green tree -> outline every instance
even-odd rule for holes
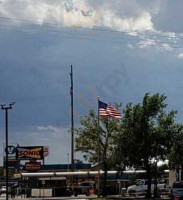
[[[169,159],[169,164],[170,168],[175,170],[178,169],[182,169],[183,171],[183,155],[182,157],[183,153],[183,126],[182,124],[178,124],[180,125],[177,125],[177,132],[174,133],[171,138],[172,145],[171,147],[171,151],[170,151],[168,159]],[[181,180],[183,180],[183,173],[181,173]]]
[[[83,152],[85,160],[86,160],[94,164],[98,163],[102,168],[103,168],[104,172],[103,181],[103,196],[106,196],[106,190],[107,172],[112,166],[114,147],[114,138],[115,138],[119,128],[119,120],[116,120],[108,118],[101,118],[100,121],[100,125],[98,128],[98,117],[94,110],[90,110],[88,115],[81,118],[81,127],[77,129],[76,130],[76,151],[78,151]],[[100,162],[99,164],[98,161],[98,151],[100,151]]]
[[[156,94],[151,96],[147,93],[144,97],[142,103],[134,106],[130,102],[126,107],[123,113],[123,117],[120,129],[121,130],[116,140],[116,161],[119,165],[132,167],[135,168],[144,168],[147,173],[148,184],[147,197],[151,197],[151,187],[152,171],[154,167],[154,162],[162,161],[166,159],[168,155],[171,144],[169,141],[169,137],[176,132],[175,111],[171,111],[168,113],[165,112],[166,105],[165,102],[166,97],[164,95]]]

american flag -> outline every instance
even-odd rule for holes
[[[112,106],[105,103],[101,101],[99,101],[99,115],[105,117],[111,117],[117,119],[121,119],[121,113],[116,109],[112,107]]]

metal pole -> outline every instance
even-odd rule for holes
[[[5,108],[5,126],[6,132],[5,130],[6,134],[6,200],[8,200],[8,110],[9,109]]]
[[[74,109],[73,100],[73,68],[71,64],[71,71],[70,75],[71,79],[71,86],[70,90],[71,100],[71,168],[72,170],[70,171],[74,171],[74,114],[73,107]]]
[[[5,131],[6,137],[5,135],[6,139],[5,150],[6,156],[6,160],[5,162],[6,166],[5,170],[6,168],[6,200],[8,200],[8,185],[9,187],[8,180],[8,110],[11,109],[12,109],[12,105],[16,104],[15,103],[15,102],[11,103],[10,102],[9,106],[6,106],[6,104],[1,104],[1,109],[4,110],[5,110]]]
[[[73,69],[71,64],[71,71],[70,75],[71,81],[70,93],[71,97],[71,171],[74,172],[74,112],[73,97]],[[74,192],[74,178],[72,175],[71,179],[71,183],[73,194]]]
[[[99,102],[100,98],[98,95],[98,123],[97,121],[98,125],[97,129],[98,135],[98,197],[100,197],[100,117],[99,106]]]
[[[68,173],[69,171],[69,153],[67,153],[67,159],[68,169]]]

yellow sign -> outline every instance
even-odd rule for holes
[[[17,159],[21,160],[36,159],[38,160],[43,159],[43,147],[17,147]]]

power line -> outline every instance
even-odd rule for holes
[[[63,31],[56,30],[58,31],[54,30],[49,30],[48,29],[44,30],[40,30],[41,31],[44,31],[44,35],[45,33],[45,31],[47,32],[48,33],[59,33],[68,35],[68,34],[72,36],[88,36],[86,37],[90,36],[91,37],[89,38],[94,37],[89,34],[85,35],[87,34],[76,33]],[[139,42],[143,40],[139,38],[133,38],[117,37],[113,37],[104,35],[106,36],[102,38],[107,39],[105,38],[113,39],[126,40],[131,41],[135,41]],[[175,42],[163,41],[164,42],[160,41],[156,41],[156,43],[161,44],[173,44],[171,45],[179,44],[178,42],[174,43]],[[0,26],[13,28],[17,28],[22,31],[21,28],[22,27],[12,25],[8,25],[0,24]],[[41,33],[39,32],[38,32],[39,30],[34,30],[37,32],[34,33]],[[25,31],[24,28],[23,31]],[[32,29],[31,32],[33,31]]]
[[[20,100],[26,100],[37,99],[41,99],[54,98],[62,98],[69,97],[69,93],[68,95],[64,94],[66,95],[60,94],[56,95],[44,96],[32,97],[28,97],[18,98],[14,98],[17,100],[15,101]]]
[[[38,100],[39,100],[51,98],[65,98],[69,97],[69,93],[68,95],[59,94],[57,95],[43,96],[39,96],[35,97],[37,96],[31,97],[23,97],[15,98],[17,97],[13,98],[18,102],[20,102],[30,100],[35,100],[33,99]],[[8,101],[4,99],[3,101],[1,98],[0,102],[5,102]]]
[[[117,33],[134,34],[146,36],[160,37],[167,38],[174,38],[178,37],[178,39],[183,39],[183,36],[175,36],[165,35],[161,33],[154,35],[156,34],[149,34],[136,31],[125,31],[113,30],[109,28],[107,29],[101,27],[97,27],[95,26],[91,28],[84,27],[78,26],[67,26],[61,25],[57,23],[40,22],[32,20],[28,20],[16,18],[13,18],[0,16],[0,19],[8,20],[13,21],[19,21],[25,23],[41,25],[51,26],[63,28],[72,29],[84,30],[95,31],[100,31],[116,33]],[[39,20],[38,18],[37,20]]]
[[[36,122],[38,123],[34,122],[30,123],[31,122],[25,123],[19,123],[21,124],[15,123],[9,123],[9,126],[12,127],[28,127],[43,126],[45,127],[50,126],[63,127],[63,123],[64,124],[68,123],[68,126],[69,128],[70,120],[60,120],[60,122],[56,123],[58,122]],[[5,126],[4,124],[0,124],[0,127],[5,127]],[[76,122],[78,122],[80,121],[76,119]]]
[[[127,40],[129,40],[125,38],[125,41],[120,41],[104,40],[94,38],[80,37],[76,37],[76,34],[73,34],[73,36],[58,35],[48,34],[40,33],[36,31],[32,32],[34,31],[28,31],[16,30],[12,30],[14,31],[18,31],[24,33],[31,34],[42,35],[63,38],[77,39],[84,40],[96,41],[103,42],[114,43],[119,45],[120,44],[129,44],[136,45],[140,44],[137,42],[134,43],[126,41]],[[148,44],[148,46],[163,48],[166,48],[166,46],[161,46],[154,44]],[[183,46],[170,46],[170,48],[175,49],[183,49]],[[0,30],[7,31],[9,31],[9,29],[6,29],[0,28]],[[162,42],[162,44],[167,44],[167,42]]]
[[[13,98],[17,103],[20,102],[28,100],[35,100],[33,99],[39,100],[51,98],[66,98],[70,96],[69,94],[60,94],[56,95],[44,96],[39,96],[25,97],[21,97],[17,98],[15,97]],[[3,102],[1,103],[9,101],[9,99],[3,100],[1,98],[0,102]],[[80,95],[73,95],[74,97],[78,97]],[[87,98],[87,100],[91,100],[94,98]]]

